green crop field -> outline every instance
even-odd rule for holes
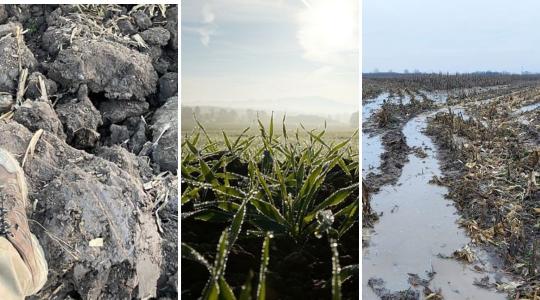
[[[358,224],[359,196],[358,136],[356,132],[327,132],[324,127],[319,130],[311,130],[301,127],[295,130],[288,130],[285,121],[275,123],[272,117],[266,126],[259,120],[257,129],[232,130],[228,132],[206,131],[201,124],[193,131],[183,133],[181,170],[182,176],[182,287],[183,295],[189,298],[218,299],[285,299],[303,297],[311,299],[323,297],[329,299],[358,298],[359,228]]]

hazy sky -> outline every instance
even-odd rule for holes
[[[234,102],[265,103],[273,101],[284,103],[297,100],[301,102],[310,99],[339,102],[344,107],[357,107],[359,86],[358,53],[358,4],[355,0],[192,0],[182,2],[182,90],[184,104],[216,104],[227,105]]]
[[[540,1],[532,0],[509,1],[505,0],[460,0],[444,1],[422,0],[363,0],[363,72],[370,72],[377,68],[381,71],[391,70],[400,72],[404,69],[426,71],[440,71],[459,72],[483,70],[520,72],[523,65],[524,70],[540,72]]]

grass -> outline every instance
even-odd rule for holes
[[[341,284],[358,273],[357,256],[352,256],[356,262],[341,269],[338,248],[347,253],[358,251],[357,237],[350,228],[358,228],[358,188],[359,176],[357,138],[356,132],[345,138],[327,137],[326,129],[312,130],[301,127],[293,131],[288,130],[284,118],[278,126],[271,117],[267,126],[258,121],[257,135],[250,128],[230,135],[223,131],[220,136],[215,133],[210,133],[199,123],[197,128],[182,140],[182,210],[183,236],[192,236],[191,240],[182,245],[182,257],[206,267],[208,279],[200,294],[203,299],[236,299],[235,290],[240,299],[265,299],[269,293],[282,297],[290,296],[280,285],[280,279],[288,276],[278,266],[294,252],[311,258],[313,263],[325,265],[324,276],[330,275],[323,280],[322,289],[328,291],[328,298],[341,299]],[[239,252],[249,252],[250,256],[258,257],[258,281],[256,290],[251,289],[254,263],[239,267],[245,271],[238,271],[238,266],[233,266],[232,284],[226,279],[227,259]],[[184,278],[182,289],[197,297],[196,281]],[[217,251],[210,251],[208,245],[211,241],[203,236],[218,236]],[[323,250],[318,246],[325,236],[328,247]],[[298,287],[312,286],[313,282],[297,282]],[[188,225],[206,227],[205,231],[198,231],[193,227],[186,229]],[[215,257],[212,267],[206,259],[209,255]],[[262,241],[262,252],[255,250]],[[275,266],[269,263],[272,256],[276,262]],[[244,278],[240,284],[239,277]]]

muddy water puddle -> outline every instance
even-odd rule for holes
[[[538,102],[536,103],[524,106],[517,110],[516,111],[514,114],[515,115],[523,114],[524,113],[539,109],[540,107],[540,102]]]
[[[362,106],[362,120],[364,121],[368,119],[376,110],[380,109],[384,101],[388,99],[389,97],[389,93],[385,92],[380,94],[376,97],[372,99],[369,99],[364,102]]]
[[[378,173],[378,169],[381,163],[380,155],[383,151],[382,141],[380,135],[364,133],[362,136],[362,170],[364,175],[370,172]],[[367,120],[369,117],[379,109],[380,109],[385,100],[389,99],[389,93],[382,93],[373,99],[368,100],[363,104],[362,109],[362,115],[363,121]]]
[[[367,245],[363,250],[362,291],[364,299],[380,299],[367,284],[370,278],[379,278],[385,281],[384,287],[391,292],[403,291],[411,288],[409,281],[410,274],[416,274],[422,279],[429,279],[428,272],[436,272],[429,284],[429,288],[434,291],[440,290],[445,299],[507,299],[504,294],[476,286],[474,283],[489,275],[489,282],[504,281],[503,272],[498,272],[497,263],[487,258],[491,257],[479,249],[472,249],[480,259],[474,264],[465,264],[450,258],[442,258],[451,256],[453,252],[467,245],[471,241],[457,225],[458,216],[453,203],[443,197],[447,192],[446,188],[428,183],[435,176],[441,176],[440,166],[436,157],[435,147],[430,138],[422,133],[425,128],[428,114],[423,114],[407,122],[403,130],[410,147],[421,147],[427,155],[424,159],[411,153],[397,185],[383,187],[379,193],[373,195],[371,202],[374,210],[382,215],[372,230],[368,231]],[[486,272],[475,271],[475,266],[480,269]],[[418,288],[419,294],[423,295],[422,290]],[[364,154],[367,148],[363,148]]]
[[[380,171],[378,169],[381,163],[380,155],[383,151],[383,147],[380,135],[369,136],[368,134],[362,134],[362,149],[366,149],[362,151],[362,170],[365,175],[370,172],[377,173]]]

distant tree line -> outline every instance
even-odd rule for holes
[[[401,88],[433,90],[446,90],[458,88],[465,88],[493,86],[509,84],[519,82],[527,82],[540,80],[540,74],[525,74],[521,75],[506,73],[485,71],[487,72],[461,73],[406,73],[367,73],[363,74],[363,84],[367,89],[376,90],[381,86],[388,86],[388,84],[396,88]]]
[[[182,126],[183,129],[189,129],[195,127],[196,123],[195,119],[199,120],[205,127],[216,129],[234,127],[257,126],[257,118],[266,123],[270,118],[271,112],[261,110],[245,109],[233,109],[220,107],[202,106],[182,106],[181,110]],[[274,122],[279,125],[285,115],[287,124],[301,124],[311,127],[319,127],[324,126],[325,122],[329,124],[339,125],[340,127],[347,126],[355,128],[358,126],[358,111],[352,114],[345,114],[342,116],[335,115],[326,117],[317,115],[305,114],[296,115],[289,114],[287,115],[283,112],[274,112]]]

